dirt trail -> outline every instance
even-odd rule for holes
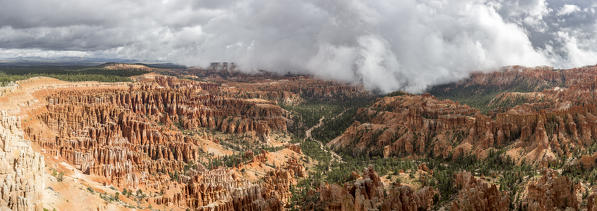
[[[325,115],[324,117],[321,117],[318,123],[305,131],[305,137],[303,141],[311,140],[319,144],[321,150],[325,152],[330,154],[332,159],[331,160],[330,164],[336,162],[340,163],[344,163],[341,156],[340,156],[333,151],[327,149],[320,141],[313,138],[312,135],[312,131],[322,126],[325,119]],[[344,110],[344,111],[333,117],[332,120],[340,116],[346,112],[346,110]]]
[[[309,139],[313,139],[311,134],[313,129],[319,128],[322,124],[323,126],[323,122],[325,118],[326,117],[321,117],[318,123],[318,124],[315,125],[305,131],[305,136],[304,140]]]

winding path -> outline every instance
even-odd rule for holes
[[[319,119],[319,123],[310,128],[305,131],[305,137],[303,141],[311,140],[319,144],[321,150],[325,152],[330,154],[332,159],[329,165],[334,162],[343,163],[342,157],[337,154],[333,151],[331,150],[327,150],[327,148],[321,142],[317,140],[312,137],[312,131],[317,128],[321,127],[325,118],[325,116],[324,116]],[[340,116],[346,112],[346,110],[344,110],[344,111],[333,117],[332,119],[334,119]]]

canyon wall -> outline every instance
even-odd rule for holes
[[[459,190],[455,199],[451,202],[450,209],[454,211],[459,210],[488,210],[501,211],[510,210],[510,199],[508,193],[500,191],[497,186],[476,178],[469,172],[460,172],[455,175],[454,181],[454,185]]]
[[[25,129],[27,135],[46,155],[62,159],[84,174],[106,178],[110,185],[131,190],[140,189],[149,194],[142,199],[142,203],[165,207],[178,207],[202,210],[282,210],[290,197],[290,187],[302,173],[295,160],[277,168],[259,173],[262,181],[251,181],[244,178],[239,169],[223,167],[216,168],[206,167],[214,159],[218,159],[218,155],[210,154],[204,146],[223,144],[216,132],[228,137],[244,137],[252,141],[244,145],[269,145],[271,133],[285,134],[289,113],[274,103],[265,99],[237,98],[218,95],[221,90],[208,83],[177,79],[172,77],[157,77],[153,80],[131,83],[128,89],[108,87],[99,87],[95,89],[59,89],[45,94],[43,99],[48,105],[31,111]]]
[[[508,92],[497,96],[491,103],[498,104],[522,98],[524,102],[490,116],[483,114],[477,109],[448,100],[442,100],[430,95],[407,95],[385,97],[378,100],[371,106],[359,109],[355,122],[341,135],[327,144],[334,149],[374,155],[406,157],[430,157],[455,158],[467,154],[473,154],[483,158],[489,149],[509,148],[508,155],[517,160],[544,166],[563,157],[571,157],[577,151],[583,151],[595,144],[594,139],[597,135],[597,108],[594,103],[597,99],[597,67],[588,68],[559,71],[536,69],[522,71],[493,73],[485,75],[476,75],[468,82],[475,84],[492,84],[496,86],[513,83],[509,76],[521,77],[526,75],[546,77],[553,81],[559,81],[569,87],[557,87],[529,93],[516,93]]]
[[[32,210],[39,210],[43,207],[42,202],[42,192],[45,188],[44,181],[44,158],[40,154],[33,151],[29,141],[24,139],[22,131],[20,127],[20,119],[8,115],[6,111],[1,111],[0,116],[0,210],[17,210],[21,211]]]
[[[438,197],[438,191],[428,187],[424,187],[414,191],[411,187],[399,184],[392,184],[387,192],[377,173],[370,167],[365,169],[360,177],[351,182],[348,182],[342,186],[337,184],[323,184],[319,189],[319,199],[317,207],[321,207],[325,210],[402,210],[406,211],[423,210],[430,210],[434,204],[434,198]]]
[[[571,179],[565,176],[562,176],[554,170],[547,169],[542,172],[541,178],[534,178],[527,183],[524,190],[521,195],[522,201],[520,207],[517,209],[534,211],[545,210],[578,210],[580,207],[580,203],[577,197],[578,187]]]

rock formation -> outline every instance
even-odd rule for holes
[[[324,210],[402,210],[406,211],[423,210],[430,210],[434,204],[434,198],[437,197],[438,192],[430,187],[425,187],[415,191],[411,187],[398,184],[394,184],[389,191],[385,191],[383,183],[373,168],[370,167],[364,170],[362,177],[347,183],[343,186],[336,184],[325,184],[320,187],[320,203]]]
[[[0,210],[17,210],[21,211],[32,210],[39,210],[42,208],[41,193],[45,187],[44,184],[44,161],[43,156],[33,151],[29,141],[24,140],[23,133],[20,127],[20,121],[18,118],[9,116],[6,112],[2,111],[0,114],[0,204]]]
[[[482,155],[487,149],[508,147],[511,151],[509,155],[519,162],[524,161],[543,166],[562,157],[571,157],[575,151],[584,150],[593,145],[597,130],[597,107],[593,102],[597,101],[597,67],[557,71],[546,69],[534,69],[522,71],[512,71],[475,75],[467,83],[478,84],[491,84],[495,86],[505,86],[520,80],[531,80],[548,81],[536,84],[560,84],[569,87],[544,89],[540,92],[523,94],[513,93],[499,95],[489,103],[500,104],[521,98],[523,102],[500,113],[496,113],[490,116],[482,114],[479,110],[447,100],[442,100],[430,95],[405,95],[381,98],[369,107],[361,108],[357,114],[357,121],[340,136],[327,145],[338,150],[346,149],[358,153],[365,153],[376,155],[405,157],[409,156],[458,157],[464,154]]]
[[[167,187],[161,187],[165,194],[161,196],[150,199],[154,204],[160,205],[189,207],[196,210],[281,210],[288,200],[284,197],[288,195],[289,186],[294,178],[290,178],[288,171],[281,170],[276,172],[270,172],[264,179],[265,182],[261,184],[254,184],[245,180],[239,174],[227,169],[219,168],[221,169],[207,170],[203,169],[195,173],[195,175],[189,177],[185,176],[182,180],[182,188],[179,183],[174,183]],[[171,191],[180,189],[182,191]]]
[[[161,207],[200,210],[283,210],[292,197],[291,190],[299,178],[309,175],[301,156],[301,147],[276,138],[288,133],[291,116],[282,106],[296,104],[309,100],[338,101],[358,97],[368,98],[371,94],[360,87],[314,79],[306,76],[282,76],[267,74],[246,75],[229,68],[223,71],[186,69],[175,74],[193,79],[189,80],[156,75],[133,78],[134,82],[90,88],[72,88],[66,83],[41,89],[35,94],[44,105],[29,105],[23,113],[27,118],[21,131],[19,120],[4,113],[0,115],[0,174],[0,209],[27,210],[40,209],[39,194],[43,188],[44,158],[35,152],[24,138],[32,140],[34,147],[49,157],[68,164],[84,174],[103,179],[105,186],[112,185],[118,189],[141,190],[150,195],[138,198],[144,203]],[[483,159],[489,150],[502,149],[519,164],[525,162],[539,168],[570,158],[585,171],[595,168],[596,153],[591,151],[597,132],[597,66],[567,70],[512,67],[495,73],[475,73],[467,80],[436,88],[437,93],[492,91],[486,111],[429,95],[404,95],[381,97],[371,105],[358,110],[352,125],[327,145],[334,150],[371,156],[410,158],[456,158],[471,154]],[[524,191],[516,193],[516,201],[511,203],[510,192],[500,191],[496,182],[464,172],[456,174],[453,181],[456,192],[443,204],[438,204],[439,194],[435,188],[400,183],[386,184],[372,168],[366,168],[360,177],[356,172],[352,181],[342,184],[324,184],[319,187],[317,206],[327,210],[428,210],[440,206],[453,210],[503,210],[511,207],[533,210],[581,209],[585,207],[579,201],[579,185],[553,171],[545,171],[542,177],[520,180]],[[432,177],[435,171],[423,163],[418,166],[419,172]],[[597,193],[588,195],[587,209],[594,209]],[[15,88],[3,88],[0,93],[13,92]],[[133,68],[128,66],[113,66],[114,70]],[[284,151],[275,157],[271,149]]]
[[[545,170],[540,178],[531,180],[526,186],[525,190],[523,193],[523,197],[520,209],[533,211],[536,210],[565,210],[571,208],[575,210],[579,210],[579,203],[576,197],[577,188],[568,177],[559,175],[556,171],[550,170]]]
[[[290,198],[290,186],[300,177],[305,175],[304,167],[295,159],[288,160],[285,166],[263,173],[261,182],[252,182],[245,179],[236,170],[229,168],[208,169],[203,166],[216,158],[202,149],[205,143],[219,144],[218,138],[210,134],[215,132],[246,137],[262,144],[267,144],[271,133],[285,133],[288,113],[273,102],[262,99],[238,98],[220,95],[223,87],[214,87],[207,83],[158,76],[154,79],[130,84],[128,89],[105,87],[94,89],[61,89],[45,94],[46,107],[32,111],[25,129],[27,136],[40,146],[47,155],[63,159],[84,174],[103,177],[115,186],[132,190],[141,189],[145,192],[159,193],[143,199],[145,203],[168,207],[184,207],[200,210],[281,210]],[[300,154],[300,148],[289,146],[292,151]],[[213,132],[195,135],[199,129]]]
[[[503,210],[509,210],[510,199],[507,193],[500,192],[496,185],[487,183],[475,178],[468,172],[461,172],[455,175],[454,183],[459,191],[456,197],[451,204],[450,210],[490,210],[494,211]]]
[[[187,69],[173,71],[163,70],[168,74],[183,75],[210,83],[212,87],[218,87],[218,95],[239,98],[257,98],[270,100],[280,102],[287,104],[297,104],[306,99],[329,100],[333,99],[338,100],[342,100],[363,97],[372,97],[372,94],[366,90],[361,86],[356,86],[349,84],[320,80],[314,78],[310,76],[296,75],[279,75],[267,72],[260,72],[253,74],[247,74],[235,70],[231,71],[223,71],[219,69],[203,69],[189,68]],[[218,84],[222,84],[221,88]]]

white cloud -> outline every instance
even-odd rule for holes
[[[364,1],[358,0],[181,0],[156,1],[134,0],[0,0],[0,56],[37,55],[43,56],[70,55],[110,57],[129,59],[170,61],[190,65],[206,65],[213,61],[235,61],[246,71],[261,69],[277,72],[309,73],[323,78],[364,84],[368,88],[386,92],[400,89],[418,93],[431,85],[453,81],[465,77],[472,71],[487,70],[505,65],[551,65],[563,67],[596,63],[595,22],[594,6],[573,2],[566,5],[559,0],[391,0]]]
[[[0,48],[0,59],[6,59],[24,57],[44,57],[48,58],[55,57],[86,57],[91,55],[88,52],[78,51],[57,51],[51,50],[29,49],[8,49]]]
[[[558,11],[557,15],[560,16],[569,15],[575,12],[581,11],[581,9],[576,5],[566,4]]]

